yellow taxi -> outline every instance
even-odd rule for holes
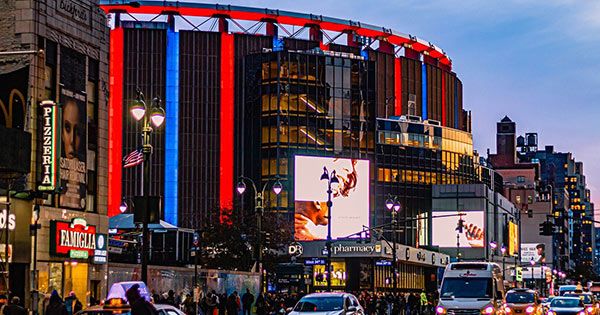
[[[509,290],[506,294],[505,299],[505,303],[504,307],[507,315],[544,315],[544,310],[541,304],[540,298],[537,292],[530,289],[525,289],[520,288]]]

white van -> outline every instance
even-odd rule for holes
[[[494,263],[482,262],[459,262],[457,263],[452,263],[447,266],[442,280],[439,303],[435,310],[438,315],[457,315],[504,314],[503,301],[505,290],[501,267]]]

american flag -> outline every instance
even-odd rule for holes
[[[144,156],[142,151],[142,147],[137,149],[129,153],[128,155],[123,158],[123,167],[126,168],[132,167],[136,166],[140,164],[144,161]]]

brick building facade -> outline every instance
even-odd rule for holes
[[[27,231],[33,210],[39,208],[39,222],[41,226],[37,234],[37,241],[33,241],[27,232],[18,234],[12,244],[33,244],[37,249],[37,259],[35,271],[30,246],[18,246],[9,269],[9,290],[25,299],[25,306],[32,306],[30,291],[38,289],[41,295],[57,290],[63,297],[74,291],[83,303],[89,302],[90,297],[102,298],[106,293],[104,253],[97,251],[107,244],[108,220],[106,214],[107,190],[108,105],[108,28],[105,14],[99,9],[97,1],[89,0],[8,0],[0,2],[0,26],[3,31],[0,36],[0,62],[0,77],[17,69],[24,69],[28,74],[23,94],[27,95],[22,114],[17,120],[24,123],[12,126],[31,133],[31,162],[29,172],[17,185],[11,184],[11,191],[37,191],[32,200],[14,200],[9,211],[17,214],[16,230]],[[46,186],[42,195],[42,153],[41,131],[43,122],[40,103],[47,100],[55,102],[53,108],[58,114],[54,119],[58,122],[51,128],[58,142],[50,148],[54,155],[53,164],[57,168],[55,185]],[[81,249],[61,238],[61,229],[93,232],[93,241]],[[5,127],[11,127],[7,117],[3,123]]]

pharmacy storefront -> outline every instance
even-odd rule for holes
[[[106,231],[106,224],[101,229],[103,219],[94,214],[87,214],[88,219],[81,217],[82,213],[72,213],[72,218],[65,212],[58,218],[50,218],[42,228],[44,234],[48,233],[47,238],[43,238],[39,241],[39,245],[47,241],[47,251],[41,250],[43,256],[37,263],[39,272],[38,277],[40,293],[51,293],[54,289],[63,297],[67,296],[73,291],[82,302],[90,303],[91,298],[98,300],[105,298],[107,251],[108,238],[106,233],[100,231]]]
[[[378,242],[362,243],[355,241],[334,241],[332,245],[332,287],[337,290],[348,290],[352,291],[365,290],[392,290],[392,260],[393,256],[392,245],[385,242]],[[443,268],[449,263],[449,256],[433,251],[396,244],[396,254],[398,271],[397,276],[397,288],[404,291],[419,291],[425,288],[436,289],[438,268]],[[298,262],[303,263],[310,272],[310,291],[319,291],[325,289],[327,285],[326,268],[326,261],[327,253],[325,241],[295,243],[295,247],[300,253],[297,258]]]

